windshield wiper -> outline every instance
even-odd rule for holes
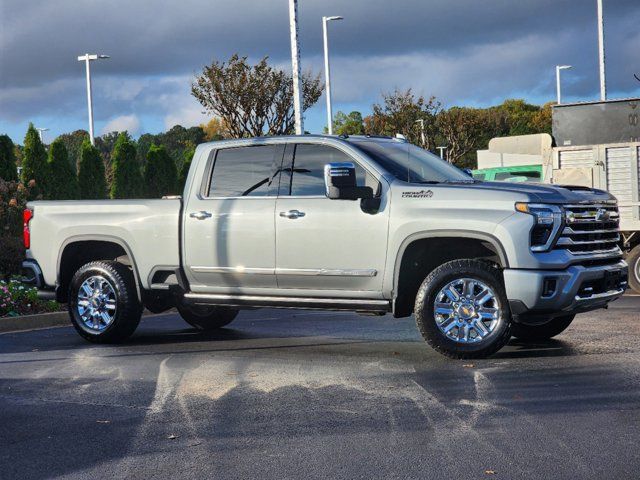
[[[458,183],[479,183],[479,181],[475,179],[470,179],[472,178],[468,179],[451,180],[447,180],[443,183],[457,184]]]

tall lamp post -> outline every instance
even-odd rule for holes
[[[92,92],[91,85],[90,62],[94,60],[102,59],[106,59],[111,58],[107,55],[90,54],[86,53],[87,54],[77,57],[78,61],[85,61],[86,71],[87,95],[88,106],[89,128],[90,143],[95,146],[94,133],[93,113],[92,104]]]
[[[50,129],[48,128],[36,128],[36,129],[39,133],[40,140],[43,144],[44,143],[43,138],[43,132],[47,131]]]
[[[438,146],[437,148],[440,152],[440,157],[441,159],[445,159],[444,156],[444,151],[448,148],[445,146]]]
[[[607,94],[606,85],[605,62],[604,32],[603,5],[603,0],[597,0],[598,28],[599,59],[600,90],[601,101],[606,101]]]
[[[323,26],[324,55],[325,77],[325,84],[327,108],[328,134],[333,136],[333,121],[331,97],[330,74],[329,49],[328,48],[328,32],[327,25],[329,21],[340,20],[344,18],[340,16],[328,16],[330,17],[322,16]]]
[[[557,104],[560,105],[561,103],[561,71],[564,70],[570,69],[573,67],[570,65],[557,65],[556,68],[556,76],[557,98]]]
[[[426,140],[424,126],[424,119],[419,119],[415,121],[415,123],[420,125],[420,129],[421,137],[422,148],[426,148]]]
[[[298,41],[297,5],[297,0],[289,0],[290,35],[292,68],[293,90],[295,131],[296,135],[302,135],[304,132],[304,128],[302,112],[303,105],[302,101],[301,80],[301,76],[300,57]]]

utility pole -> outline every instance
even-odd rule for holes
[[[556,67],[557,99],[557,104],[560,105],[561,103],[561,85],[560,74],[561,70],[565,70],[573,67],[569,65],[557,65]]]
[[[102,59],[106,59],[111,58],[107,55],[103,55],[91,54],[86,53],[85,55],[79,56],[77,57],[78,61],[84,61],[86,68],[87,99],[88,105],[89,131],[90,141],[92,145],[95,145],[92,100],[91,76],[90,71],[90,62],[94,60]]]
[[[39,133],[40,140],[43,144],[44,143],[43,138],[43,132],[47,131],[50,129],[48,128],[36,128],[36,129]]]
[[[294,108],[295,130],[296,135],[300,135],[304,134],[304,128],[302,112],[303,105],[302,102],[302,93],[300,84],[301,78],[300,57],[298,41],[297,5],[297,0],[289,0],[290,33],[291,43],[291,52]]]
[[[420,126],[421,138],[422,148],[426,148],[426,140],[424,126],[424,119],[419,119],[414,123],[418,123]]]
[[[598,26],[599,57],[600,92],[600,97],[601,101],[606,101],[607,97],[606,83],[605,60],[604,33],[603,4],[603,0],[597,0]]]
[[[329,16],[331,17],[322,16],[323,24],[323,32],[324,52],[325,74],[325,84],[327,108],[328,134],[333,136],[333,122],[330,77],[330,69],[329,54],[328,41],[327,22],[335,20],[341,20],[344,18],[340,16]]]

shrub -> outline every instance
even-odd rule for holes
[[[50,146],[48,163],[49,177],[47,181],[47,188],[45,194],[45,198],[53,200],[67,200],[79,198],[79,187],[75,172],[71,165],[68,158],[68,154],[63,142],[61,139],[56,139]]]
[[[174,162],[163,146],[152,145],[147,154],[147,162],[145,167],[144,178],[147,190],[147,193],[150,198],[158,198],[167,195],[172,195],[176,194],[178,190],[177,181],[177,170]]]
[[[180,189],[184,190],[185,185],[189,170],[191,165],[192,159],[195,153],[195,147],[191,147],[184,151],[183,158],[183,162],[180,170],[179,185]]]
[[[97,149],[91,145],[89,139],[85,139],[82,145],[81,150],[80,161],[78,169],[78,177],[80,194],[80,198],[85,199],[103,199],[107,197],[107,190],[104,165]]]
[[[5,135],[0,135],[0,179],[3,179],[7,181],[17,181],[18,179],[16,164],[15,146],[9,136]]]
[[[24,248],[22,242],[22,214],[30,195],[29,188],[24,187],[20,182],[10,182],[0,179],[0,276],[5,277],[9,275],[19,273],[22,261],[24,257]]]
[[[47,154],[44,146],[41,141],[38,133],[31,122],[25,137],[22,164],[22,169],[21,176],[23,184],[28,185],[32,180],[36,183],[30,191],[34,198],[42,197],[46,189],[47,171]]]
[[[137,159],[135,146],[126,133],[122,132],[119,135],[114,147],[112,158],[112,181],[110,194],[111,198],[141,198],[143,195],[143,181],[140,166]]]
[[[13,316],[38,313],[58,311],[62,308],[56,302],[37,299],[37,289],[33,287],[27,286],[16,280],[4,281],[0,279],[0,317],[7,316]]]

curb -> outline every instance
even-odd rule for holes
[[[56,312],[21,316],[11,317],[4,317],[0,318],[0,333],[14,332],[19,331],[53,327],[62,326],[71,326],[67,310],[62,312]]]

